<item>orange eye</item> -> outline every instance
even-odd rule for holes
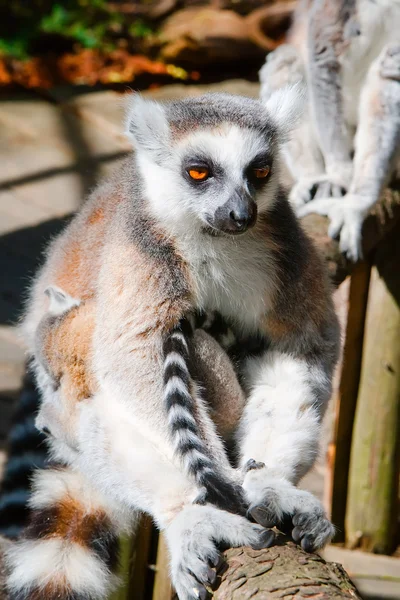
[[[253,170],[253,172],[256,178],[259,179],[265,178],[269,175],[270,171],[270,167],[268,166],[266,166],[262,168],[257,168]]]
[[[202,181],[206,179],[209,175],[209,169],[205,167],[199,167],[197,168],[193,168],[188,171],[190,177],[195,180],[198,181]]]

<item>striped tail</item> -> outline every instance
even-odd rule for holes
[[[118,579],[115,575],[118,559],[118,526],[116,522],[115,509],[111,509],[89,486],[87,481],[68,467],[52,467],[35,473],[30,504],[32,510],[29,523],[21,538],[13,544],[6,554],[7,586],[10,600],[105,600],[116,586]]]
[[[176,454],[181,457],[185,468],[187,472],[206,493],[200,495],[198,502],[209,502],[218,507],[233,513],[245,514],[247,508],[244,499],[240,486],[228,480],[215,463],[202,438],[201,431],[196,419],[195,398],[199,396],[199,390],[190,373],[190,348],[192,341],[193,329],[188,319],[182,319],[179,324],[170,331],[166,337],[163,344],[164,364],[164,400],[168,416],[168,423]]]
[[[35,419],[40,403],[40,393],[34,382],[32,374],[27,370],[24,378],[23,385],[17,404],[7,442],[8,450],[0,492],[0,535],[13,539],[19,535],[26,524],[29,516],[28,503],[30,492],[30,483],[32,474],[35,468],[43,467],[47,461],[48,451],[44,435],[35,428]]]

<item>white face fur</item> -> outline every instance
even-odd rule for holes
[[[255,224],[258,215],[267,211],[274,201],[279,181],[279,142],[285,141],[301,109],[302,99],[299,91],[292,88],[274,95],[268,102],[266,115],[278,133],[272,136],[255,128],[243,128],[227,121],[210,128],[200,128],[174,140],[161,106],[135,97],[128,118],[128,125],[136,147],[137,164],[144,180],[145,195],[156,218],[166,225],[176,234],[189,230],[220,235],[234,235],[243,234]],[[132,135],[132,119],[137,124]]]

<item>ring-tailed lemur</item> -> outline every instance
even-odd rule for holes
[[[78,400],[71,396],[73,427],[60,421],[68,436],[61,430],[52,440],[53,454],[65,465],[37,474],[32,504],[36,512],[23,540],[8,554],[8,585],[13,599],[104,599],[114,584],[115,537],[137,510],[148,512],[165,534],[170,551],[172,579],[181,600],[206,597],[205,585],[216,576],[210,568],[218,562],[217,544],[265,546],[273,542],[274,534],[265,529],[290,518],[293,537],[307,549],[319,548],[334,534],[320,502],[295,485],[313,464],[317,451],[320,422],[328,400],[338,348],[338,329],[326,273],[313,245],[301,229],[279,184],[281,143],[290,132],[297,110],[298,90],[286,90],[271,97],[266,106],[250,99],[218,94],[161,105],[133,97],[126,124],[136,150],[118,173],[92,195],[67,229],[49,248],[47,260],[33,287],[24,326],[27,343],[36,360],[37,375],[44,397],[38,424],[52,428],[52,409],[67,402],[62,379],[57,386],[45,367],[46,357],[56,358],[70,351],[74,336],[73,384],[82,387],[88,374],[95,392]],[[235,353],[246,398],[235,433],[237,468],[232,467],[205,399],[194,384],[199,366],[195,350],[179,326],[198,312],[207,314],[217,311],[233,331],[239,351]],[[257,523],[209,504],[196,505],[202,492],[197,476],[182,466],[182,456],[192,464],[203,460],[203,445],[212,461],[209,466],[231,483],[231,492],[242,483],[249,514]],[[49,309],[44,290],[55,285],[80,302],[66,313],[65,329],[54,336],[52,327],[37,334]],[[90,318],[68,323],[68,314],[86,309],[94,312],[89,345],[78,333],[90,324]],[[176,455],[170,426],[181,418],[177,430],[181,439],[203,444]],[[180,353],[167,341],[175,338],[180,342]],[[165,399],[172,405],[173,419],[166,412]],[[175,366],[164,380],[166,362]]]
[[[307,116],[284,150],[286,163],[294,182],[290,197],[300,217],[313,212],[328,216],[330,220],[329,234],[333,237],[340,235],[340,248],[352,261],[362,257],[361,230],[365,217],[378,200],[383,188],[395,173],[400,174],[400,0],[302,0],[299,4],[286,44],[267,56],[266,63],[260,72],[261,96],[264,101],[274,92],[289,83],[300,82],[307,83],[309,94],[309,105]]]

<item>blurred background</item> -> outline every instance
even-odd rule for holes
[[[0,7],[0,460],[0,534],[15,538],[26,519],[27,482],[33,466],[42,466],[46,456],[45,442],[33,428],[33,415],[39,399],[33,383],[26,371],[24,349],[14,326],[22,312],[25,290],[40,261],[46,242],[61,229],[99,179],[109,173],[130,149],[122,131],[123,97],[135,89],[161,101],[218,89],[254,97],[259,95],[258,72],[268,54],[284,41],[296,4],[296,0],[216,0],[209,2],[190,0],[68,0],[57,2],[46,0],[3,0]],[[336,377],[334,397],[324,423],[323,443],[317,464],[301,484],[321,497],[339,530],[335,542],[324,552],[327,559],[343,563],[365,598],[400,599],[400,550],[398,500],[399,471],[393,468],[387,477],[388,463],[398,462],[399,440],[393,441],[391,456],[380,445],[381,438],[392,439],[398,429],[398,412],[390,413],[393,428],[380,431],[379,415],[386,411],[384,396],[375,413],[362,413],[370,425],[365,438],[365,425],[355,422],[361,401],[360,374],[365,354],[366,323],[374,323],[374,314],[368,312],[371,265],[369,260],[358,265],[335,291],[335,300],[342,325],[344,356]],[[164,550],[148,520],[142,522],[135,541],[124,541],[125,578],[135,580],[135,589],[128,586],[116,598],[165,600],[170,596]],[[351,446],[372,448],[368,484],[373,510],[364,519],[385,523],[379,536],[346,530],[348,515],[347,497],[350,478],[357,478],[358,465],[350,469]],[[361,496],[351,510],[365,510],[365,496]],[[379,499],[373,496],[379,488]]]

